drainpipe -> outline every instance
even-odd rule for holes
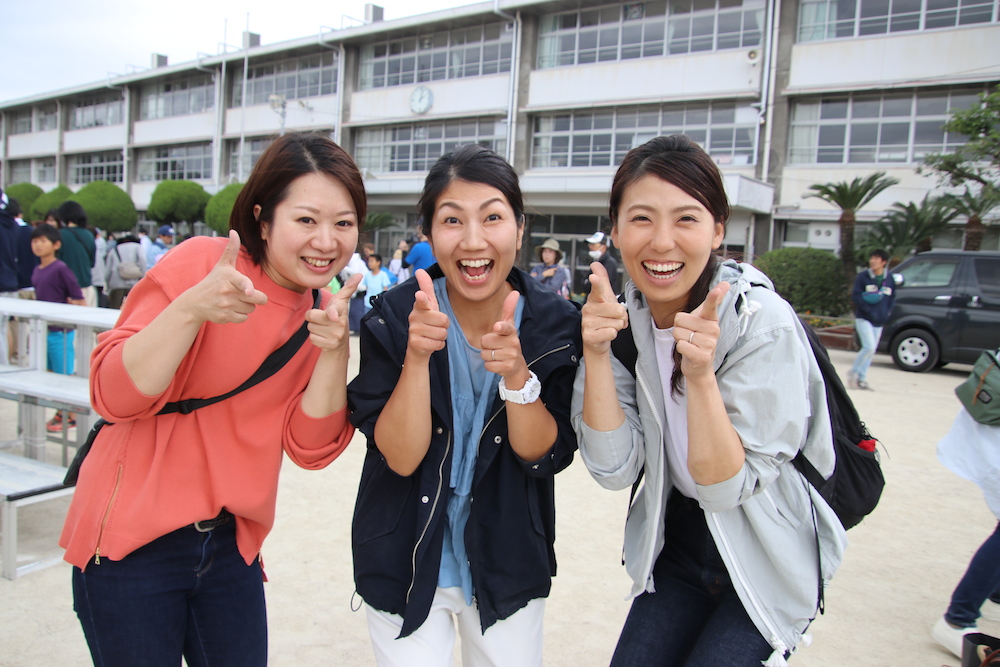
[[[512,165],[514,161],[514,149],[515,127],[517,120],[517,83],[519,76],[521,42],[521,15],[518,11],[515,17],[499,9],[499,0],[494,0],[494,13],[499,16],[512,22],[514,26],[514,34],[512,44],[510,79],[508,98],[506,140],[506,160]]]
[[[767,182],[770,168],[770,153],[773,136],[774,124],[771,117],[774,103],[777,62],[777,58],[774,52],[778,44],[780,17],[780,6],[781,0],[772,0],[771,11],[769,40],[765,55],[766,71],[765,89],[762,93],[763,101],[765,105],[762,111],[762,115],[765,121],[765,134],[762,169],[762,180]]]

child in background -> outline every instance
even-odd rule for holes
[[[371,298],[381,293],[387,289],[392,285],[392,281],[387,271],[382,270],[382,255],[375,253],[371,253],[367,259],[368,270],[365,275],[361,283],[366,289],[364,300],[365,313],[372,308],[371,302]]]
[[[55,257],[61,246],[61,238],[58,229],[48,224],[41,224],[31,232],[31,248],[34,255],[38,257],[40,262],[32,272],[32,282],[37,300],[78,305],[85,305],[84,297],[80,286],[71,269],[63,262]],[[74,346],[75,330],[50,325],[47,340],[47,370],[69,375],[74,373],[75,363]],[[60,432],[63,428],[63,420],[62,411],[57,411],[54,417],[47,423],[47,430],[51,432]],[[74,412],[68,414],[68,427],[72,428],[76,425]]]

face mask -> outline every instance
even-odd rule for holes
[[[596,261],[599,260],[603,253],[599,250],[590,250],[588,254],[592,259]]]

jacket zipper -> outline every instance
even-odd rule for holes
[[[637,383],[649,408],[650,414],[653,418],[658,429],[658,446],[662,446],[664,437],[663,432],[663,427],[660,421],[658,412],[655,408],[650,398],[643,379],[639,374],[637,369],[636,377]],[[646,581],[642,583],[645,590],[653,568],[653,551],[655,547],[655,539],[650,544],[645,558],[649,566],[642,568],[646,574]],[[660,463],[660,479],[662,484],[666,485],[665,452],[661,452]],[[656,510],[655,523],[658,527],[662,521],[663,503],[658,500],[655,504]],[[633,508],[629,507],[629,516]]]
[[[450,452],[451,442],[451,432],[449,431],[448,438],[445,451],[438,468],[438,483],[435,495],[434,501],[431,507],[430,513],[418,539],[413,548],[411,556],[411,581],[406,594],[406,602],[409,603],[409,599],[415,583],[417,553],[432,520],[439,501],[443,484],[443,467],[447,459]]]
[[[782,650],[787,650],[776,631],[747,582],[729,543],[717,514],[712,512],[712,519],[716,526],[719,537],[733,567],[734,572],[747,597],[750,601],[754,609],[766,627],[770,636],[769,643],[777,650],[774,643],[782,643]]]
[[[116,498],[120,485],[123,469],[122,464],[119,464],[115,484],[112,495],[109,500],[102,520],[99,532],[97,546],[95,550],[95,554],[94,565],[100,565],[100,554],[104,531],[109,518],[110,512]]]

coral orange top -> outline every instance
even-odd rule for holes
[[[347,408],[322,419],[310,418],[301,409],[301,399],[320,351],[308,341],[280,371],[261,383],[229,399],[187,414],[155,415],[165,403],[192,398],[209,398],[227,393],[242,384],[274,350],[283,345],[300,326],[312,304],[311,291],[301,294],[275,284],[242,250],[236,265],[269,299],[242,324],[204,324],[168,388],[159,396],[142,395],[125,371],[122,359],[123,342],[156,317],[169,303],[208,274],[220,259],[228,239],[200,237],[186,241],[167,254],[130,293],[114,330],[101,334],[91,359],[91,403],[111,423],[102,429],[81,469],[79,481],[60,539],[67,562],[84,569],[95,557],[119,560],[138,548],[189,523],[216,517],[223,507],[236,516],[238,548],[248,564],[255,559],[273,523],[282,450],[299,466],[313,470],[327,466],[345,449],[355,431],[347,419]]]

